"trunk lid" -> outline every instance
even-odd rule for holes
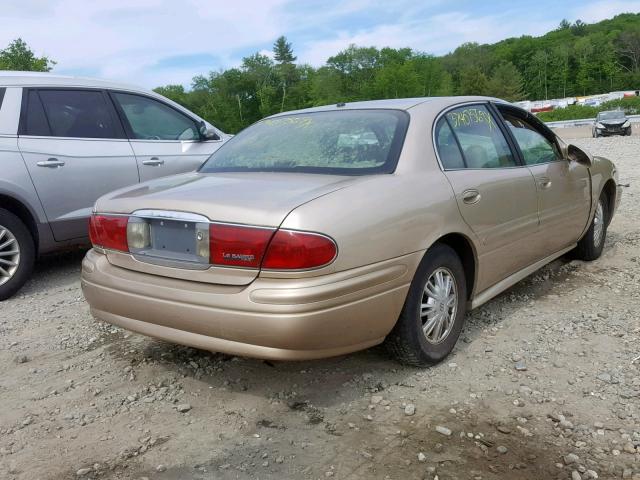
[[[141,209],[151,209],[188,212],[206,216],[212,221],[275,227],[279,226],[289,212],[298,206],[320,196],[345,187],[363,177],[316,174],[272,173],[256,172],[258,173],[223,173],[207,174],[193,173],[168,177],[119,190],[100,198],[96,204],[96,210],[101,213],[117,213],[128,214]]]

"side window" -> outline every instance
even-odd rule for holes
[[[24,124],[20,132],[25,135],[38,136],[51,136],[51,134],[44,110],[37,91],[33,90],[29,90],[26,99],[22,100],[27,102],[23,120]]]
[[[549,140],[533,126],[531,124],[517,116],[505,111],[502,114],[506,124],[508,125],[522,153],[525,164],[530,165],[552,162],[561,159],[557,146]]]
[[[4,97],[6,90],[7,89],[3,87],[1,88],[0,89],[0,107],[1,109],[2,105]]]
[[[129,124],[134,138],[148,140],[200,140],[198,126],[195,121],[163,103],[147,97],[137,95],[121,93],[113,93],[114,97],[121,108]]]
[[[460,169],[465,168],[465,163],[457,143],[450,126],[444,117],[441,117],[436,126],[435,138],[436,146],[443,168],[447,170],[450,169]]]
[[[42,89],[38,93],[41,99],[52,136],[59,137],[86,138],[118,138],[114,127],[113,122],[106,99],[101,91],[79,90],[56,90]]]
[[[518,166],[506,140],[494,118],[487,108],[481,105],[471,105],[456,108],[447,112],[445,116],[449,125],[460,145],[467,168],[477,169],[484,168],[501,168]]]

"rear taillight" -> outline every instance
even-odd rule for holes
[[[259,268],[269,241],[273,235],[274,229],[220,224],[211,224],[209,230],[210,252],[210,263],[223,266],[233,266],[251,268]]]
[[[317,268],[331,263],[337,254],[337,247],[333,240],[321,234],[288,230],[277,230],[274,234],[274,229],[250,227],[235,225],[212,224],[209,231],[210,247],[210,263],[215,265],[278,270],[296,270]]]
[[[316,268],[329,264],[333,261],[337,253],[336,243],[330,238],[320,234],[287,230],[278,230],[271,241],[262,264],[262,268],[277,270],[296,270]]]
[[[124,216],[94,215],[90,216],[89,228],[90,240],[93,245],[107,249],[123,251],[128,251],[127,230],[128,217]]]
[[[332,262],[337,254],[337,246],[331,238],[317,233],[227,224],[208,224],[198,224],[194,230],[195,240],[195,255],[211,265],[276,270],[302,270],[322,267]],[[126,252],[139,253],[151,247],[151,226],[147,221],[136,217],[94,214],[90,219],[89,230],[91,243],[97,247]]]

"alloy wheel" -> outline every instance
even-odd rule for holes
[[[450,333],[453,327],[455,321],[458,305],[458,298],[455,279],[453,274],[448,268],[440,267],[433,272],[427,281],[423,291],[420,316],[421,314],[422,326],[423,332],[427,341],[432,344],[438,344],[444,341]]]
[[[0,226],[0,286],[6,283],[15,275],[20,263],[20,250],[18,242],[13,233],[7,228],[1,225]]]
[[[604,233],[605,222],[604,213],[604,208],[603,204],[601,200],[599,200],[597,205],[596,210],[594,217],[593,234],[594,247],[599,247],[603,241]]]

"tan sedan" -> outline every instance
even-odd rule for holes
[[[220,148],[196,173],[170,177],[114,192],[97,200],[90,227],[93,246],[82,263],[82,288],[96,318],[147,335],[212,351],[272,359],[309,359],[344,354],[385,342],[397,359],[415,366],[441,361],[452,349],[460,334],[467,309],[477,307],[557,257],[571,252],[576,257],[590,261],[601,255],[608,225],[621,198],[614,164],[561,141],[534,116],[501,100],[479,97],[453,97],[376,101],[329,106],[276,115],[249,127]]]

